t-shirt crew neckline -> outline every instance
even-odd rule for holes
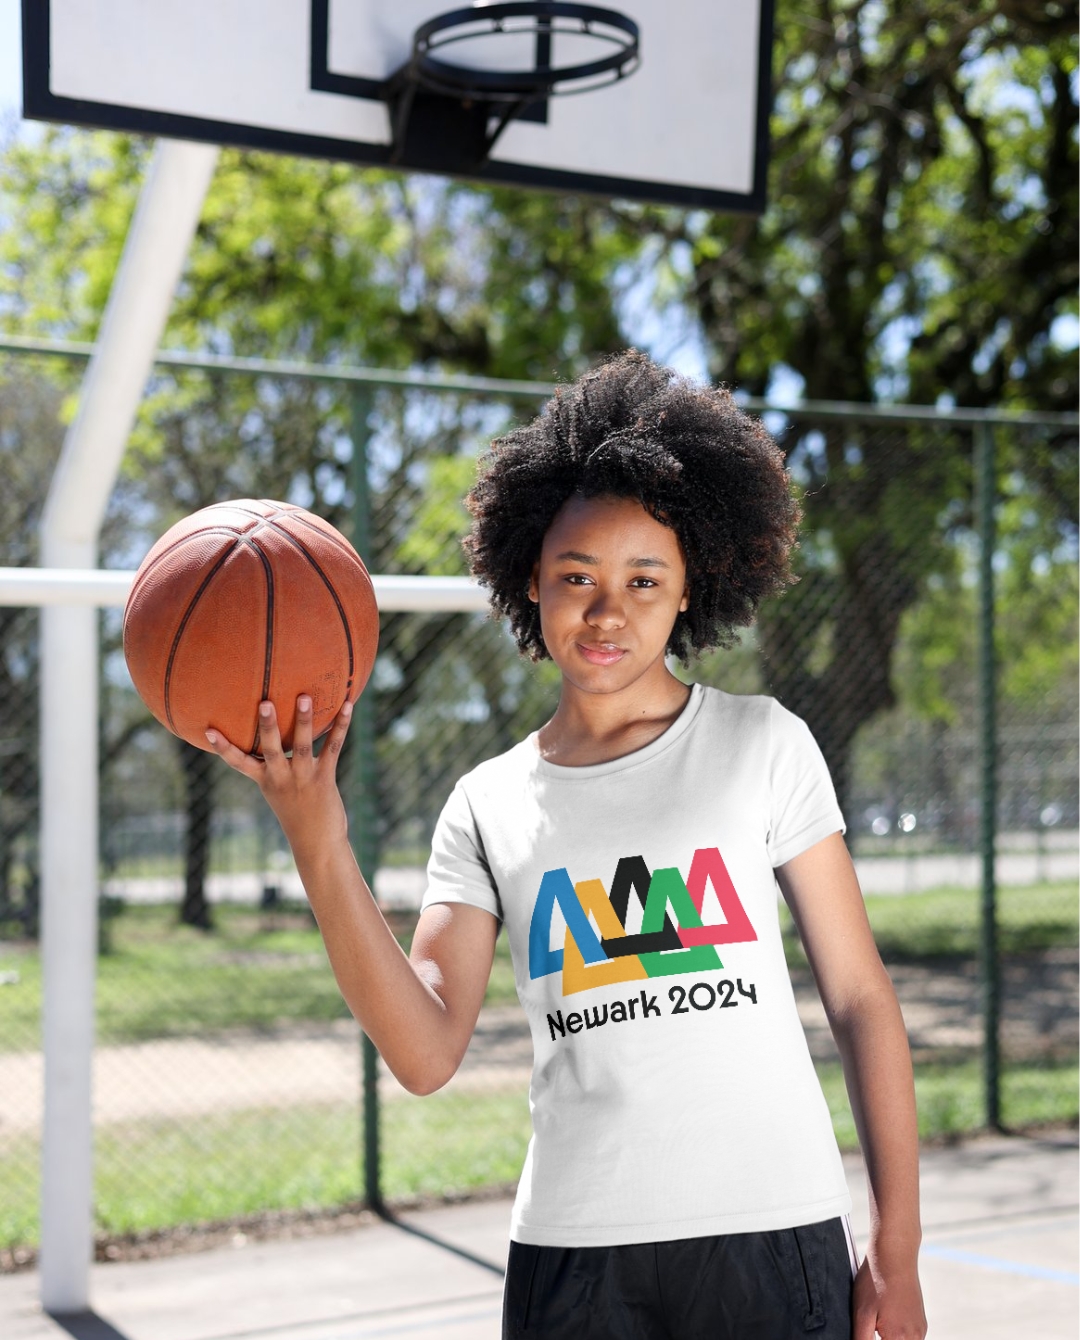
[[[696,683],[691,686],[691,693],[681,713],[667,729],[648,744],[639,749],[613,759],[594,764],[571,766],[552,763],[541,756],[538,746],[537,731],[526,737],[525,744],[532,752],[538,774],[562,780],[590,780],[647,763],[679,741],[690,728],[698,715],[704,701],[704,691],[701,685]]]

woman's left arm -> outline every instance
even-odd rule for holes
[[[906,1033],[895,991],[874,943],[853,864],[841,834],[835,833],[780,867],[776,875],[804,945],[840,1055],[868,1175],[871,1225],[867,1253],[855,1280],[853,1300],[854,1340],[873,1340],[876,1330],[883,1340],[923,1340],[927,1327],[917,1267],[921,1231],[919,1215],[918,1144],[913,1075]]]

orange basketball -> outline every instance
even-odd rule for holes
[[[155,543],[137,571],[124,613],[124,652],[135,688],[154,716],[174,734],[205,750],[210,748],[204,732],[211,726],[247,752],[259,752],[258,703],[273,700],[285,748],[291,748],[297,695],[308,692],[312,696],[314,735],[324,734],[346,700],[356,701],[370,674],[377,649],[379,618],[371,580],[357,552],[333,526],[300,507],[274,501],[246,499],[212,505],[178,522]]]

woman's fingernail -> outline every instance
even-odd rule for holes
[[[268,702],[262,702],[259,707],[259,713],[264,718],[268,718],[271,716],[272,708],[271,704]]]
[[[216,732],[212,730],[208,730],[205,732],[207,740],[214,746],[218,741],[218,737]]]
[[[298,706],[299,710],[306,713],[311,710],[312,702],[311,698],[306,695],[301,695],[298,700]]]
[[[342,706],[341,711],[342,716],[347,718],[351,717],[353,707],[353,703],[347,700]]]

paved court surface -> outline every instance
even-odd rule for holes
[[[498,1340],[501,1283],[498,1271],[505,1257],[509,1204],[498,1200],[408,1214],[404,1228],[382,1223],[331,1236],[244,1245],[146,1262],[96,1266],[93,1273],[93,1314],[63,1319],[43,1317],[37,1305],[38,1278],[32,1273],[0,1277],[0,1336],[5,1340],[324,1340]],[[984,1139],[952,1149],[927,1149],[923,1159],[924,1247],[922,1265],[932,1340],[1076,1340],[1080,1307],[1077,1141],[1074,1134],[1042,1139]],[[861,1165],[851,1158],[846,1164],[856,1206],[853,1221],[857,1237],[865,1239],[866,1216]]]

